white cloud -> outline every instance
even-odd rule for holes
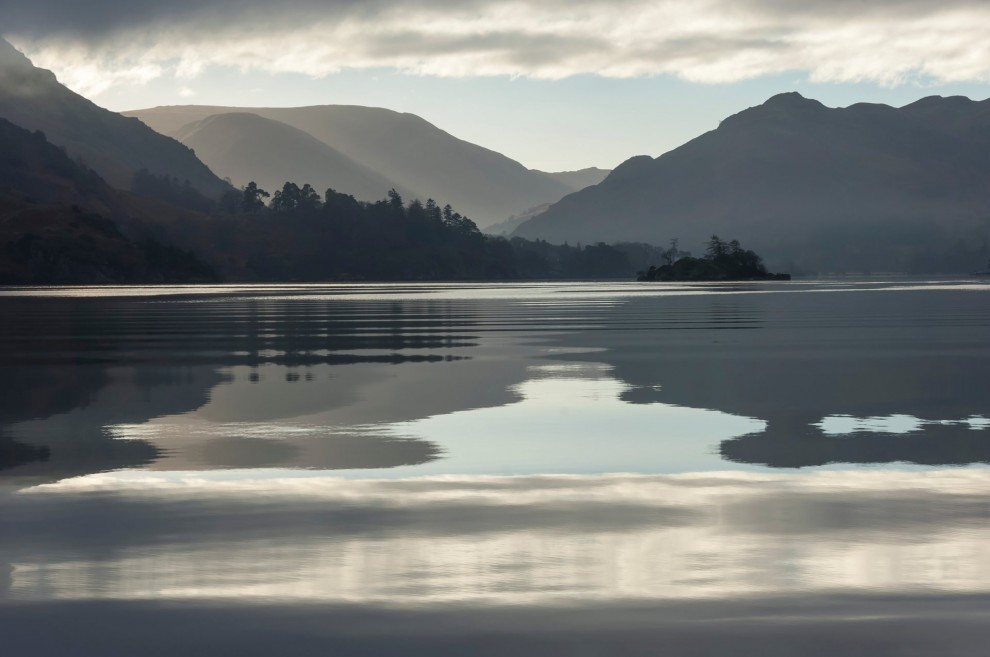
[[[223,2],[179,3],[168,14],[149,5],[123,10],[112,0],[88,3],[90,14],[107,14],[105,30],[98,21],[66,23],[44,34],[19,13],[20,42],[41,65],[54,69],[68,84],[87,90],[168,73],[191,80],[210,65],[321,76],[347,69],[391,68],[405,73],[454,77],[502,75],[557,79],[579,74],[626,77],[668,74],[699,82],[727,82],[790,71],[802,71],[817,81],[871,81],[894,85],[916,77],[944,82],[990,80],[990,44],[984,36],[990,21],[990,5],[966,0],[926,3],[919,0],[888,0],[867,5],[853,1],[709,0],[582,0],[575,2],[524,0],[335,2],[298,1],[275,12],[246,4],[236,13],[221,11]]]
[[[40,60],[34,60],[35,65],[55,71],[63,84],[86,96],[95,96],[115,87],[141,85],[161,77],[166,73],[167,68],[160,63],[150,59],[128,61],[123,59],[109,60],[93,57],[90,50],[80,45],[70,47],[60,48],[54,51],[48,50],[42,53]]]

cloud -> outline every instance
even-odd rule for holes
[[[51,0],[28,3],[0,0],[0,25],[42,65],[53,69],[70,84],[86,88],[145,79],[154,72],[192,79],[210,65],[321,76],[347,69],[389,68],[406,73],[455,77],[501,75],[556,79],[583,73],[619,78],[667,74],[698,82],[726,82],[798,70],[816,81],[871,81],[891,85],[918,78],[940,81],[990,80],[990,43],[985,38],[985,26],[990,23],[990,5],[976,0],[889,0],[867,3],[856,0],[477,0],[300,0],[277,7],[256,0],[92,1]],[[95,82],[92,70],[104,72],[105,82]]]

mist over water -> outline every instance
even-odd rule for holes
[[[16,654],[177,654],[190,637],[246,655],[269,653],[272,637],[283,637],[292,654],[357,654],[366,650],[412,654],[655,653],[660,645],[676,654],[971,654],[986,638],[990,564],[987,495],[990,491],[990,367],[990,286],[969,281],[874,280],[715,285],[661,285],[612,283],[343,285],[7,289],[0,293],[0,588],[0,626]]]

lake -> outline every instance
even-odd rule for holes
[[[542,283],[496,284],[396,284],[0,289],[0,634],[10,655],[450,655],[659,654],[684,655],[981,655],[990,636],[990,288],[986,281],[889,279],[723,284]]]

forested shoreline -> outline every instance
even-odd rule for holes
[[[8,156],[0,166],[12,186],[0,196],[0,285],[199,283],[203,282],[271,282],[595,279],[629,280],[654,263],[670,257],[670,250],[640,243],[555,245],[544,241],[488,235],[449,204],[442,205],[431,199],[406,201],[394,188],[378,201],[366,202],[329,187],[322,195],[311,185],[288,182],[272,193],[252,182],[239,190],[230,187],[216,200],[199,193],[189,182],[141,169],[135,173],[129,192],[110,188],[100,176],[50,143],[42,132],[30,133],[10,123],[0,122],[0,142]]]
[[[394,188],[379,202],[363,202],[330,188],[320,195],[312,185],[288,182],[280,189],[270,193],[252,182],[240,190],[231,190],[211,207],[208,221],[171,226],[155,235],[161,239],[171,238],[212,264],[226,281],[461,280],[592,279],[628,279],[662,254],[663,250],[644,244],[553,245],[543,241],[485,235],[473,221],[447,204],[442,206],[432,199],[406,202]],[[205,199],[199,198],[187,186],[141,174],[141,190],[154,190],[159,198],[193,209],[202,209]]]

